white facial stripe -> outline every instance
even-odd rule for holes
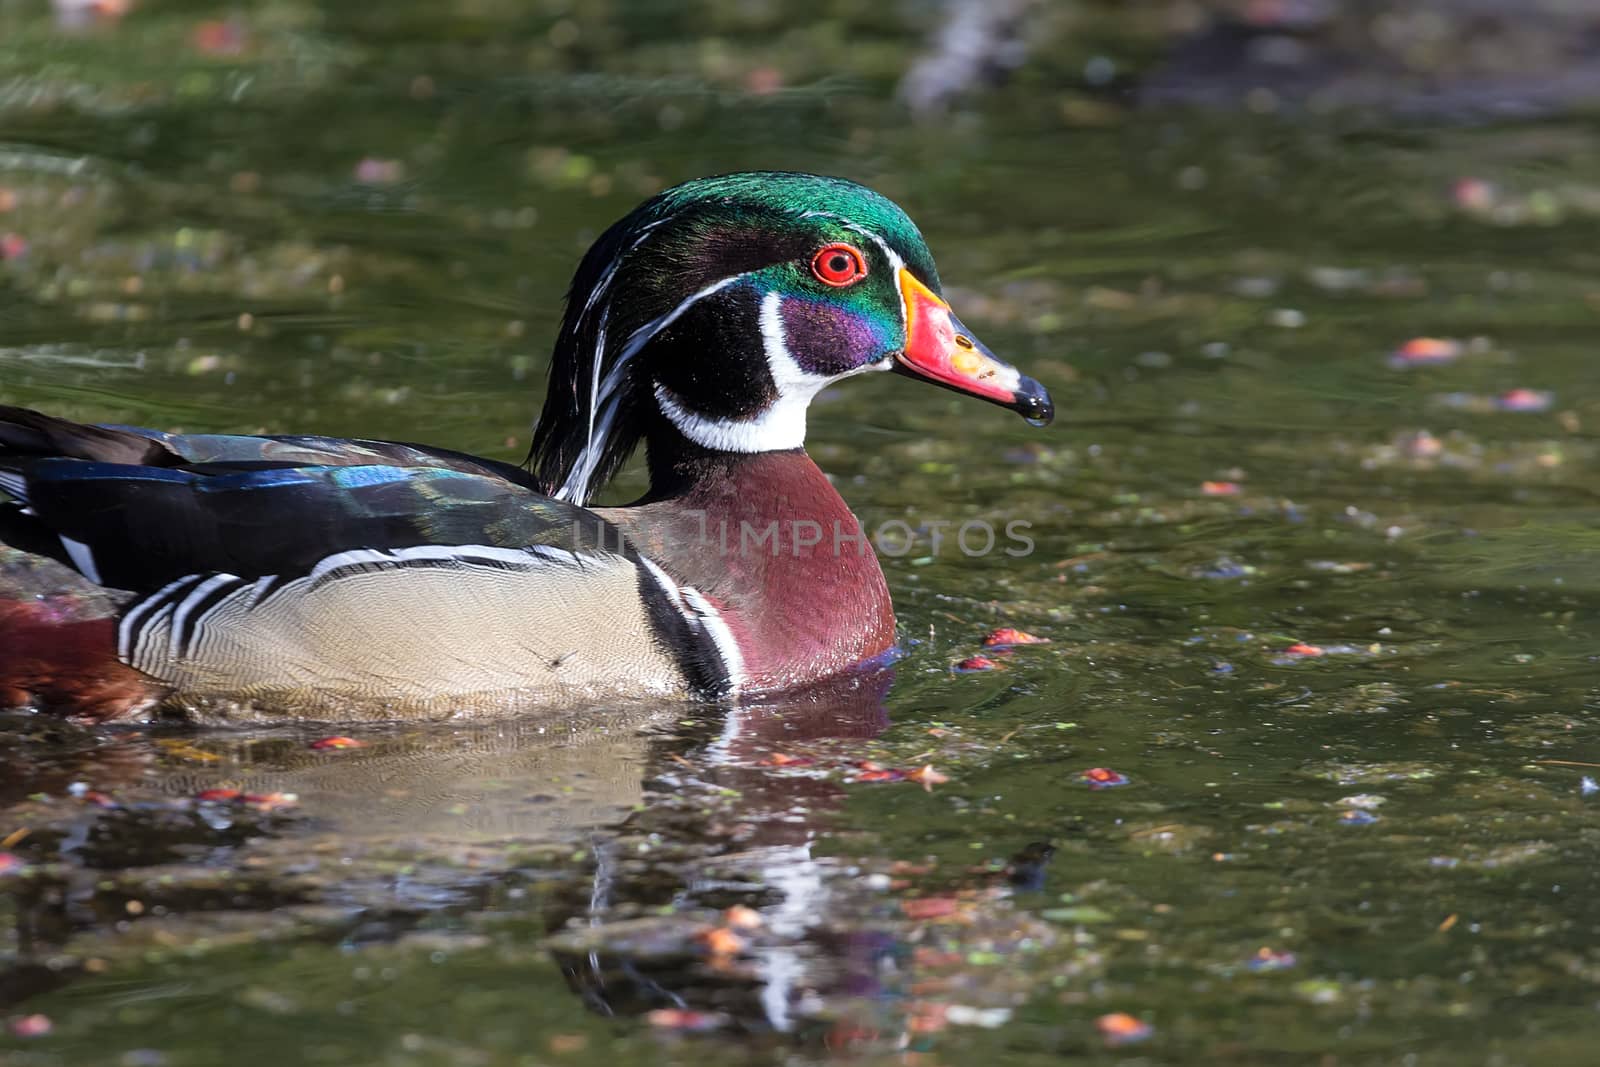
[[[804,447],[808,408],[817,393],[832,383],[862,373],[892,369],[892,356],[831,376],[817,375],[802,369],[789,350],[781,313],[783,293],[773,290],[763,296],[759,319],[765,358],[778,397],[760,413],[745,419],[708,417],[687,408],[673,392],[658,382],[653,389],[660,409],[683,435],[703,447],[719,451],[749,453],[794,449]]]

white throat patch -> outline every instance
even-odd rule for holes
[[[782,292],[769,290],[762,299],[759,322],[765,360],[777,394],[776,399],[758,414],[745,418],[709,418],[685,407],[681,399],[658,381],[653,389],[661,411],[686,438],[703,447],[717,451],[747,453],[796,449],[804,446],[807,410],[816,393],[831,383],[865,371],[890,369],[890,358],[830,377],[805,371],[789,351],[781,314]]]

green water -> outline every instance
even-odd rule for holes
[[[1600,125],[1587,118],[1459,129],[1128,113],[1028,78],[944,122],[916,128],[886,101],[892,72],[916,44],[893,19],[831,13],[810,24],[796,6],[404,3],[272,5],[234,15],[193,4],[148,4],[117,25],[64,36],[33,3],[0,7],[0,335],[0,399],[78,418],[199,431],[298,431],[410,439],[519,460],[569,271],[597,231],[662,185],[703,173],[769,166],[846,174],[897,198],[924,229],[958,314],[995,350],[1050,386],[1060,415],[1049,429],[902,379],[849,381],[814,406],[810,449],[868,525],[1027,521],[1034,551],[969,558],[948,542],[884,560],[907,648],[886,697],[872,687],[776,707],[451,728],[363,727],[361,750],[310,750],[322,730],[86,730],[26,716],[0,720],[0,835],[28,868],[0,880],[0,1019],[48,1015],[49,1035],[0,1035],[0,1060],[20,1065],[816,1063],[1590,1064],[1600,1025],[1600,929],[1593,806],[1580,781],[1600,774],[1600,388]],[[999,625],[1050,637],[983,673],[952,672]],[[736,903],[765,917],[740,953],[712,955],[698,935]],[[269,812],[184,799],[216,786],[297,793],[298,803]],[[1415,336],[1457,339],[1465,351],[1446,365],[1395,367],[1389,353]],[[1143,1042],[1108,1048],[1095,1020],[1122,1011],[1154,1027]],[[863,781],[861,760],[904,771],[931,764],[948,782]],[[716,1013],[703,1035],[646,1012],[672,1007]],[[1103,766],[1129,778],[1124,788],[1088,789],[1082,772]],[[1541,411],[1503,411],[1505,393],[1524,388]]]

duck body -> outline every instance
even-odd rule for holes
[[[603,236],[578,269],[552,366],[551,383],[527,468],[429,446],[320,437],[196,435],[74,423],[24,409],[0,407],[0,702],[110,720],[174,709],[196,717],[427,718],[528,711],[595,699],[729,698],[805,685],[882,657],[894,647],[894,614],[882,573],[857,519],[803,449],[805,408],[818,388],[861,371],[897,369],[1048,419],[1049,397],[970,339],[936,293],[937,278],[916,230],[890,201],[839,179],[769,173],[700,180],[661,194]],[[651,491],[629,507],[592,507],[591,500],[640,442],[646,445]]]

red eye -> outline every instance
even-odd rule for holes
[[[811,270],[816,278],[829,286],[840,287],[852,284],[867,275],[868,269],[864,256],[859,250],[847,244],[840,243],[827,245],[814,254],[811,263]]]

